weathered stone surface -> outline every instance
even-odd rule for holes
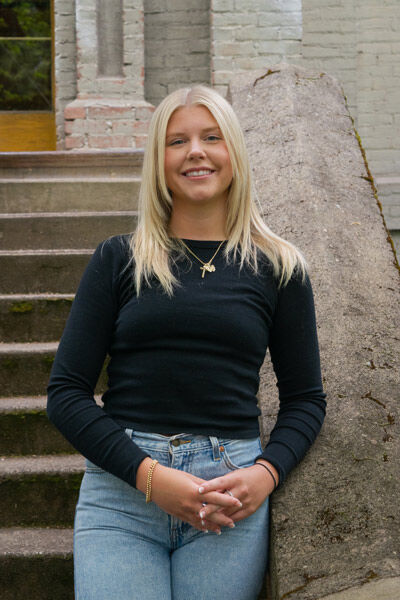
[[[22,295],[10,294],[8,295],[0,295],[0,339],[3,343],[45,342],[59,340],[71,307],[74,296],[73,294],[30,294]]]
[[[17,397],[25,395],[42,395],[46,393],[46,390],[58,343],[22,343],[6,344],[0,343],[0,394],[4,397]],[[104,391],[106,386],[107,376],[105,368],[103,367],[96,390],[98,394]]]
[[[74,448],[49,420],[46,412],[47,396],[27,396],[25,397],[18,397],[0,398],[0,421],[1,425],[0,448],[0,456],[63,454],[76,452]],[[95,399],[99,406],[103,406],[100,396],[96,395]]]
[[[73,600],[73,563],[72,558],[73,534],[72,529],[59,528],[55,529],[27,528],[9,528],[0,530],[0,588],[2,600],[16,600],[20,598],[28,598],[32,600]]]
[[[46,413],[46,403],[43,397],[17,398],[15,402],[11,399],[0,400],[1,433],[0,440],[0,455],[33,455],[74,452],[74,449],[49,420]]]
[[[124,231],[128,233],[135,229],[138,215],[133,211],[88,212],[76,211],[77,212],[47,213],[17,213],[0,215],[0,249],[14,250],[23,248],[40,249],[94,248],[102,241],[112,235],[120,234]]]
[[[369,582],[361,586],[354,587],[332,595],[326,596],[321,600],[395,600],[400,597],[400,577],[395,577],[382,580]]]
[[[282,489],[274,494],[272,503],[271,578],[274,599],[312,600],[356,586],[373,579],[377,582],[400,575],[400,484],[398,469],[400,453],[399,418],[399,276],[370,178],[340,86],[335,79],[320,71],[279,63],[257,73],[238,75],[230,85],[230,96],[245,131],[257,192],[267,223],[274,231],[298,245],[308,258],[315,296],[324,383],[328,401],[327,417],[321,434],[301,465],[291,474]],[[275,418],[277,407],[275,381],[271,368],[266,365],[263,371],[260,392],[264,428],[267,433]]]
[[[63,293],[70,294],[75,292],[87,264],[95,248],[89,249],[84,249],[30,250],[0,251],[0,289],[6,294],[28,294]]]
[[[137,207],[137,196],[140,182],[138,177],[134,177],[118,178],[113,179],[98,177],[90,179],[73,180],[60,177],[45,181],[38,178],[29,178],[19,179],[5,178],[0,180],[0,212],[12,213],[78,211],[86,210],[93,211],[114,211],[135,210]]]
[[[84,469],[84,461],[81,455],[72,455],[17,457],[2,457],[0,463],[0,527],[27,526],[43,527],[48,526],[72,526],[75,507],[78,496],[80,484]]]

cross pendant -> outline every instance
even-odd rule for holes
[[[202,277],[203,279],[206,271],[210,272],[214,272],[216,270],[214,265],[209,265],[211,264],[207,263],[200,267],[200,268],[202,271]]]

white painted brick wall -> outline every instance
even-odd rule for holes
[[[216,0],[211,0],[211,60],[212,84],[225,95],[230,77],[237,72],[262,68],[268,64],[275,63],[285,60],[295,62],[301,47],[302,23],[301,0]]]
[[[324,3],[319,0],[303,0],[303,22],[302,63],[317,66],[338,78],[343,87],[373,176],[381,180],[379,191],[389,228],[400,229],[398,214],[400,203],[400,4],[399,0],[330,0]],[[399,181],[395,186],[393,180]]]
[[[189,86],[198,83],[210,83],[210,60],[209,49],[210,45],[209,6],[209,0],[193,0],[166,2],[159,0],[144,0],[145,30],[145,99],[156,105],[168,93],[179,87]]]

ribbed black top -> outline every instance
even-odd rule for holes
[[[250,438],[259,435],[257,396],[260,370],[268,345],[277,379],[280,399],[280,409],[277,421],[262,455],[278,469],[281,484],[291,469],[298,463],[318,434],[325,414],[325,396],[322,389],[312,290],[308,277],[304,285],[295,275],[287,286],[279,290],[268,261],[263,257],[257,276],[247,265],[240,270],[238,260],[227,263],[224,256],[225,240],[213,262],[217,270],[202,277],[201,263],[186,251],[186,257],[174,252],[173,271],[181,283],[171,298],[163,291],[155,278],[143,290],[139,298],[135,296],[126,236],[115,236],[98,246],[82,278],[54,363],[49,384],[48,416],[71,443],[88,459],[134,486],[138,465],[147,455],[124,434],[124,428],[159,433],[183,432],[237,438]],[[93,397],[94,389],[107,353],[111,356],[108,367],[109,385],[103,397],[104,410],[95,404]],[[183,240],[205,263],[213,256],[221,241]]]

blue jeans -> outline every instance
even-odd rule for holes
[[[87,461],[76,510],[74,536],[75,600],[198,600],[256,600],[261,589],[267,563],[268,543],[268,498],[254,514],[236,523],[236,528],[221,527],[222,534],[205,533],[166,513],[153,503],[146,504],[144,494],[123,481]],[[250,466],[262,450],[259,438],[240,440],[181,433],[171,437],[126,429],[132,440],[163,465],[189,472],[204,479],[211,479],[235,469]]]

